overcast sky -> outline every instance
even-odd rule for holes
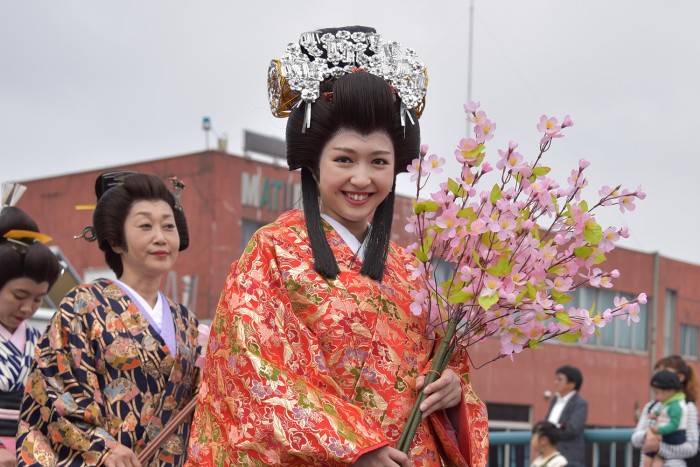
[[[414,48],[427,67],[430,79],[426,109],[421,121],[423,140],[433,152],[448,158],[467,130],[462,107],[467,100],[469,1],[269,1],[245,2],[237,0],[65,1],[0,1],[0,180],[25,180],[188,153],[205,149],[201,118],[209,115],[217,134],[228,133],[230,152],[241,153],[244,129],[283,138],[285,121],[271,117],[266,97],[266,73],[270,59],[280,57],[287,43],[297,40],[300,33],[314,28],[358,24],[374,26],[383,36]],[[598,216],[603,225],[629,226],[633,236],[621,245],[700,264],[700,249],[693,240],[700,231],[700,217],[696,213],[698,178],[697,114],[700,107],[700,3],[695,0],[586,0],[475,0],[472,96],[497,124],[496,136],[488,148],[491,162],[509,140],[519,141],[526,159],[534,159],[538,138],[535,126],[543,112],[560,118],[569,113],[575,124],[549,153],[547,163],[562,182],[581,157],[591,160],[589,198],[594,198],[601,185],[643,186],[649,197],[633,212],[622,215],[614,208]],[[406,177],[398,188],[404,194],[413,193]]]

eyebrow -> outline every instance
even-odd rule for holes
[[[154,214],[147,212],[140,211],[133,214],[135,216],[141,215],[149,218],[154,217]],[[175,217],[171,214],[166,214],[161,217],[163,219],[165,219]]]
[[[332,149],[345,152],[352,153],[357,153],[357,151],[351,148],[348,148],[340,146],[338,147],[333,147]],[[372,155],[385,154],[392,154],[392,150],[387,150],[379,149],[381,150],[376,150],[371,153]]]

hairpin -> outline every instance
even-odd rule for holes
[[[178,211],[182,211],[182,207],[180,204],[180,192],[185,188],[185,184],[176,176],[171,176],[169,179],[173,186],[175,201],[174,208],[178,210]]]
[[[414,109],[419,118],[424,108],[428,81],[426,67],[416,60],[416,55],[413,49],[403,47],[396,41],[384,41],[380,34],[340,30],[334,34],[315,31],[303,33],[298,42],[289,44],[284,55],[279,59],[272,60],[268,72],[268,98],[273,116],[282,118],[288,117],[292,108],[306,103],[303,131],[310,126],[310,118],[311,106],[320,95],[320,84],[326,79],[343,75],[360,69],[383,78],[395,89],[402,103],[401,120],[405,127],[405,114],[413,121],[408,109]]]
[[[30,245],[37,243],[47,243],[52,240],[52,237],[35,231],[22,230],[14,229],[16,230],[11,230],[5,233],[2,238],[6,240],[7,244],[21,254],[26,254]]]
[[[10,207],[15,206],[23,194],[26,190],[26,186],[13,182],[3,182],[2,186],[0,202],[0,210],[5,207]]]

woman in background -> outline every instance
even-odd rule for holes
[[[40,234],[36,222],[19,208],[9,206],[2,208],[0,214],[0,467],[15,465],[15,439],[20,405],[36,344],[42,331],[29,326],[27,322],[39,308],[45,296],[59,277],[61,269],[57,258],[49,248],[40,242],[49,238]]]
[[[97,204],[94,212],[92,229],[87,228],[87,238],[95,238],[117,280],[99,279],[71,290],[61,302],[46,333],[39,342],[22,403],[18,437],[18,464],[52,466],[104,465],[108,467],[141,466],[137,455],[190,400],[196,385],[197,320],[185,307],[166,298],[160,291],[161,280],[173,267],[180,251],[185,249],[189,242],[185,217],[177,198],[158,177],[145,174],[118,172],[100,175],[96,183]],[[158,449],[149,465],[181,466],[185,461],[189,424],[184,423]]]

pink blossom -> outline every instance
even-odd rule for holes
[[[487,173],[493,170],[493,168],[489,162],[483,162],[481,166],[482,173]]]
[[[463,106],[466,113],[471,114],[476,112],[480,106],[480,102],[475,101],[471,101]]]
[[[642,186],[641,185],[636,188],[635,193],[638,199],[643,200],[646,198],[646,194],[643,190]]]
[[[418,290],[412,290],[410,293],[413,300],[410,306],[409,305],[410,310],[414,316],[420,316],[423,312],[424,306],[428,298],[428,291],[424,289]]]
[[[496,129],[496,124],[487,119],[478,124],[476,124],[474,129],[476,136],[476,140],[481,143],[491,140]]]
[[[582,170],[590,166],[590,162],[587,160],[582,158],[582,159],[579,160],[579,168]]]
[[[423,159],[422,167],[423,171],[427,174],[434,173],[438,174],[443,171],[442,167],[445,163],[445,159],[434,154],[431,154],[427,159]]]
[[[620,211],[624,213],[626,211],[624,210],[633,211],[636,207],[634,203],[635,199],[634,194],[630,193],[627,189],[623,189],[622,193],[619,199],[619,205]]]
[[[476,150],[479,144],[475,139],[470,138],[468,139],[461,139],[457,148],[454,152],[455,157],[459,163],[473,165],[478,161],[479,155],[469,157],[470,153]]]
[[[501,346],[501,353],[504,355],[510,355],[514,353],[520,353],[527,342],[527,337],[520,333],[516,332],[507,332],[501,336],[500,340]]]
[[[412,160],[411,164],[407,168],[408,173],[411,174],[410,181],[415,183],[419,178],[421,174],[421,159],[417,158]]]
[[[642,304],[646,304],[647,302],[647,297],[646,293],[640,293],[637,298],[638,303]]]
[[[419,151],[420,157],[421,159],[427,155],[429,146],[426,144],[421,144],[420,147]]]
[[[561,130],[561,126],[558,124],[557,119],[553,117],[549,118],[545,115],[541,115],[540,122],[537,126],[537,130],[542,133],[544,133],[551,136],[555,134]]]
[[[569,115],[567,115],[569,114],[565,115],[564,120],[562,123],[562,128],[569,127],[573,126],[574,124]]]
[[[467,120],[468,120],[474,124],[475,126],[478,125],[484,121],[488,119],[486,112],[482,111],[477,111],[471,115],[467,115]]]
[[[620,237],[625,238],[629,238],[629,231],[627,227],[624,227],[620,229],[618,233],[619,233]]]

